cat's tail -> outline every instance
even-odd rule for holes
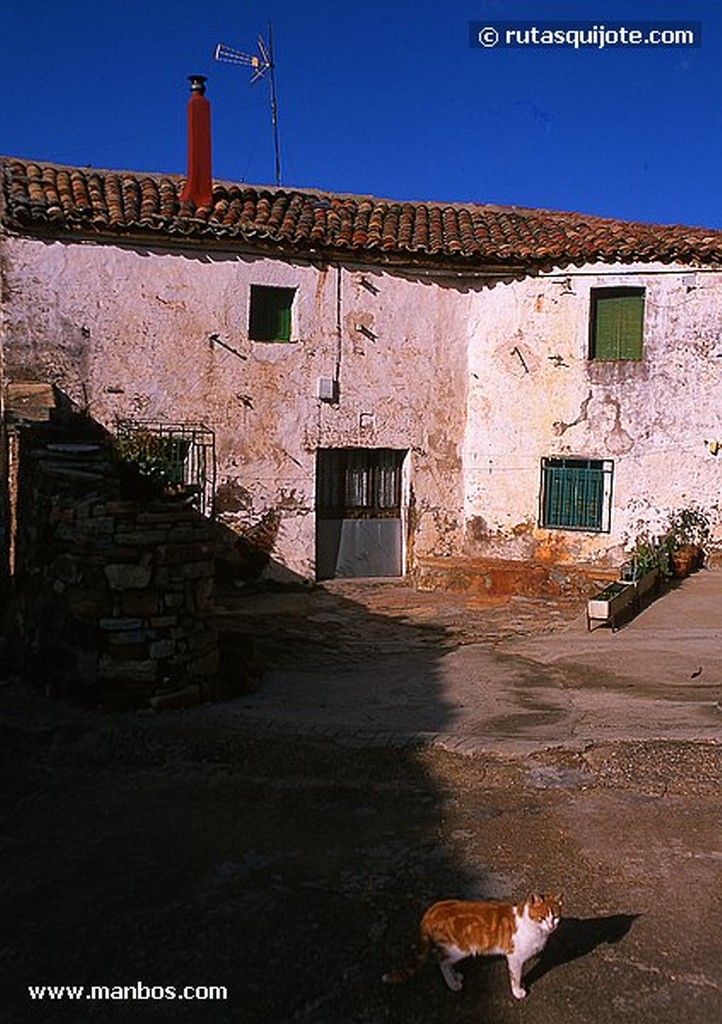
[[[382,976],[382,980],[387,983],[401,983],[407,981],[417,973],[428,961],[431,944],[429,937],[423,933],[419,937],[415,955],[413,961],[409,965],[386,973]]]

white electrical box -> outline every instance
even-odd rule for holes
[[[317,398],[322,401],[331,402],[337,401],[338,397],[338,381],[333,378],[325,377],[319,377],[317,380]]]

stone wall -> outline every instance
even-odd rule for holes
[[[136,706],[151,703],[162,704],[167,694],[183,691],[189,700],[209,694],[218,666],[218,636],[213,624],[214,553],[210,525],[183,499],[148,499],[127,496],[101,444],[53,442],[39,444],[33,433],[21,431],[16,516],[18,522],[13,602],[23,674],[48,692],[86,703]]]

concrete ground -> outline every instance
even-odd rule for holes
[[[396,584],[376,581],[334,583],[306,595],[270,594],[230,598],[226,617],[265,640],[264,656],[270,667],[258,692],[222,710],[262,725],[383,741],[419,739],[460,750],[523,752],[554,746],[573,747],[613,739],[716,740],[722,730],[722,569],[699,572],[660,596],[614,633],[609,627],[587,628],[585,605],[579,601],[537,601],[519,598],[501,604],[472,595],[422,594]]]
[[[205,1024],[426,1024],[475,1022],[557,1024],[710,1024],[722,1016],[720,725],[720,571],[703,571],[661,597],[619,631],[588,631],[579,601],[490,600],[471,595],[421,594],[392,582],[346,582],[295,593],[226,592],[217,616],[225,633],[254,637],[264,674],[258,691],[219,704],[157,714],[82,711],[51,703],[8,682],[0,688],[0,752],[4,782],[0,844],[0,988],[4,1015],[15,1023],[190,1022]],[[510,994],[499,959],[464,963],[465,989],[451,994],[433,966],[402,986],[383,985],[381,973],[407,960],[419,915],[428,903],[447,896],[518,898],[535,889],[564,892],[564,919],[539,960],[528,969],[529,998],[519,1004]],[[222,986],[227,997],[201,1000],[143,998],[143,986]],[[83,996],[31,997],[29,985],[85,985]],[[129,986],[124,999],[86,999],[89,985]]]

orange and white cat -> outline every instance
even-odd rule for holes
[[[470,956],[483,955],[502,955],[506,957],[513,995],[519,1000],[527,995],[521,981],[523,968],[527,961],[540,953],[559,923],[561,912],[561,895],[534,894],[517,904],[494,901],[473,901],[447,900],[435,903],[424,914],[420,923],[416,957],[410,966],[382,975],[385,982],[402,982],[415,974],[431,956],[437,959],[446,984],[454,992],[462,988],[462,975],[454,969],[454,964]]]

